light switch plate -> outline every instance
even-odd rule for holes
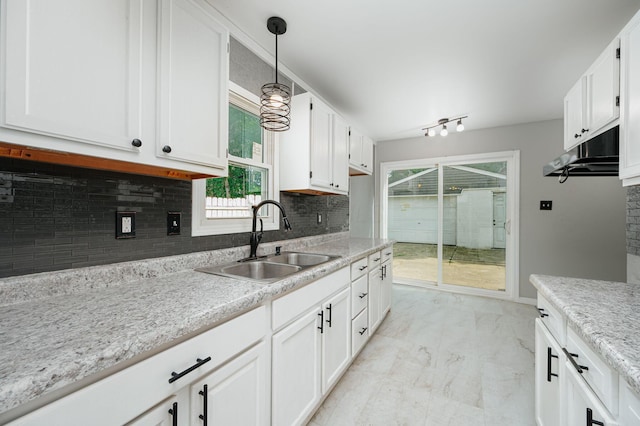
[[[120,239],[135,238],[136,234],[135,229],[135,212],[128,211],[130,212],[116,211],[116,239]]]

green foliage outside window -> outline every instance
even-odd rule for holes
[[[243,198],[247,195],[261,195],[266,186],[267,170],[260,168],[233,164],[229,163],[228,177],[207,179],[206,188],[206,197]],[[262,162],[264,153],[258,158],[253,158],[254,152],[254,144],[262,145],[262,131],[260,124],[259,117],[233,105],[229,105],[229,154],[238,157],[252,159]]]

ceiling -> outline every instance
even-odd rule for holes
[[[385,140],[419,136],[424,133],[421,129],[443,117],[470,115],[464,124],[468,130],[561,118],[563,111],[563,97],[574,83],[640,7],[639,0],[289,0],[208,0],[219,12],[236,25],[260,46],[273,54],[275,38],[265,27],[269,16],[280,16],[288,22],[287,33],[279,37],[279,62],[289,69],[316,93],[374,140]]]

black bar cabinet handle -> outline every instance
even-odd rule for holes
[[[586,408],[586,425],[589,426],[597,425],[600,426],[604,426],[604,423],[600,421],[593,420],[593,413],[592,409],[588,408]]]
[[[321,326],[317,327],[320,331],[322,335],[324,328],[324,311],[320,311],[322,312],[318,313],[318,316],[320,316],[320,325]]]
[[[332,325],[332,305],[331,302],[327,308],[326,308],[328,311],[328,320],[326,320],[326,321],[331,329]]]
[[[177,426],[178,424],[178,403],[176,402],[174,402],[171,409],[168,410],[169,414],[172,415],[172,426]]]
[[[549,316],[549,314],[544,313],[545,309],[541,308],[537,308],[537,309],[539,312],[540,317],[544,318],[545,317]]]
[[[363,298],[367,296],[368,293],[361,293],[359,296],[359,298],[363,299]]]
[[[208,418],[208,386],[206,383],[203,387],[203,390],[199,391],[199,394],[203,396],[203,414],[199,415],[199,419],[203,420],[203,426],[207,426]]]
[[[565,348],[563,348],[563,350],[574,367],[577,371],[577,372],[581,374],[585,371],[588,371],[589,369],[587,366],[579,365],[574,358],[578,358],[578,354],[572,353],[571,353]]]
[[[375,262],[376,262],[380,260],[382,258],[378,257],[372,260]]]
[[[359,334],[362,335],[367,331],[367,327],[364,327],[360,332],[359,330]]]
[[[556,358],[557,360],[558,356],[557,355],[553,355],[551,347],[548,347],[547,354],[547,382],[551,382],[551,376],[558,377],[558,374],[551,373],[552,364],[551,360],[552,358]]]
[[[359,268],[360,272],[361,271],[365,270],[368,266],[366,265]]]
[[[179,373],[173,372],[171,374],[172,377],[167,382],[172,383],[177,380],[208,362],[212,360],[210,356],[204,359],[197,358],[196,363],[190,367],[183,371]]]

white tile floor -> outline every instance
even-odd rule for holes
[[[534,425],[534,322],[537,312],[533,306],[487,298],[461,295],[394,284],[392,310],[310,422],[309,426],[368,425],[396,425],[507,426]]]

